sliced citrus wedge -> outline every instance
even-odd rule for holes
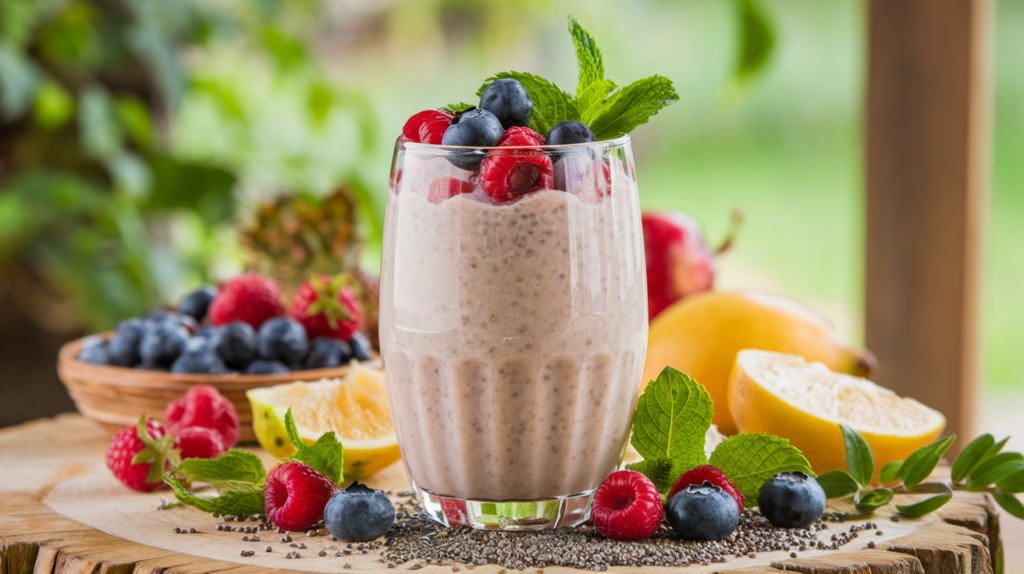
[[[261,445],[271,454],[279,458],[293,455],[295,450],[288,440],[284,423],[287,411],[290,407],[300,436],[306,444],[314,444],[325,432],[334,431],[344,447],[344,477],[346,481],[363,478],[385,468],[400,458],[395,432],[392,424],[383,374],[380,370],[363,368],[354,363],[344,379],[325,379],[318,382],[299,382],[250,390],[246,393],[252,406],[254,430]]]
[[[861,433],[872,448],[877,472],[887,462],[904,459],[917,449],[935,439],[946,425],[944,415],[912,399],[899,397],[892,391],[865,379],[834,372],[820,362],[808,363],[803,357],[759,350],[743,350],[738,353],[729,382],[729,408],[740,432],[757,432],[771,434],[786,438],[804,453],[816,472],[846,468],[845,447],[839,423],[845,424]]]

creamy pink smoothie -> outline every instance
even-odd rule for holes
[[[589,493],[620,464],[629,435],[644,359],[647,337],[646,285],[639,208],[634,179],[620,163],[606,195],[543,190],[506,204],[494,204],[480,193],[462,194],[436,203],[427,200],[431,169],[410,170],[388,191],[380,309],[381,346],[393,417],[407,471],[415,486],[444,497],[496,501],[526,501]]]

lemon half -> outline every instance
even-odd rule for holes
[[[383,373],[379,370],[364,368],[354,364],[343,379],[326,379],[316,382],[299,382],[250,390],[246,393],[253,409],[253,425],[258,441],[273,456],[280,458],[294,454],[295,450],[288,440],[284,423],[286,412],[290,407],[300,436],[306,444],[314,444],[325,432],[334,431],[344,447],[344,480],[360,479],[378,472],[401,458],[390,414]]]

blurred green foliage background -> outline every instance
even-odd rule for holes
[[[565,17],[574,14],[599,42],[609,77],[623,83],[658,73],[673,80],[682,99],[632,134],[643,207],[684,210],[703,222],[713,243],[727,231],[730,210],[740,208],[747,218],[735,248],[720,260],[718,285],[780,291],[820,309],[853,338],[860,338],[863,270],[862,118],[866,3],[862,0],[639,0],[628,2],[584,0],[5,0],[0,3],[0,302],[61,337],[112,326],[117,320],[172,301],[200,281],[228,278],[241,268],[235,222],[248,216],[258,202],[288,192],[321,198],[342,182],[350,183],[365,210],[368,264],[374,266],[392,145],[407,117],[420,110],[469,99],[484,78],[503,70],[531,71],[564,86],[575,86],[575,62]],[[1024,362],[1015,359],[1024,342],[1024,53],[1024,0],[998,0],[995,22],[995,85],[994,176],[985,297],[987,379],[995,388],[1024,387]],[[0,349],[0,363],[22,360]]]

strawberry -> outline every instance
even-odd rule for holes
[[[621,470],[612,473],[601,484],[595,493],[592,505],[592,520],[594,527],[606,537],[612,540],[642,540],[651,536],[661,524],[663,507],[661,496],[654,484],[645,476],[639,472],[628,470]]]
[[[278,527],[291,531],[308,530],[322,520],[327,503],[337,490],[337,486],[327,477],[301,462],[287,461],[271,470],[266,479],[265,488],[265,505],[267,518]]]
[[[243,274],[225,283],[209,306],[208,315],[212,323],[219,326],[234,321],[243,321],[250,324],[254,329],[258,329],[265,320],[284,314],[285,310],[281,302],[281,292],[277,284],[267,277],[257,274]]]
[[[179,450],[181,459],[195,458],[204,459],[209,459],[217,457],[223,454],[228,450],[221,435],[214,429],[203,427],[194,426],[180,429],[176,435],[174,446]]]
[[[157,421],[142,416],[138,423],[121,430],[112,438],[106,453],[106,464],[117,479],[130,488],[143,492],[152,490],[163,485],[163,474],[171,465],[167,458],[167,453],[171,448],[173,437],[166,435],[164,427]]]
[[[348,278],[343,275],[333,278],[326,276],[314,276],[299,288],[294,298],[291,311],[292,316],[303,325],[310,339],[323,336],[348,341],[362,326],[362,308],[358,299],[346,283]]]
[[[719,487],[736,501],[738,508],[742,511],[745,501],[744,497],[738,490],[720,470],[714,466],[710,465],[700,465],[686,472],[675,482],[668,495],[667,500],[670,500],[680,491],[691,485],[702,485],[705,481],[709,481],[714,485]]]
[[[498,203],[506,203],[533,191],[553,188],[553,165],[550,157],[542,154],[538,150],[522,149],[510,149],[506,151],[496,151],[484,161],[481,167],[479,180],[485,192]],[[498,142],[498,147],[527,148],[543,145],[544,141],[543,136],[526,127],[510,127]]]
[[[222,395],[213,386],[199,385],[189,389],[184,396],[168,405],[164,414],[164,422],[169,433],[175,436],[180,436],[184,429],[191,427],[200,427],[212,429],[220,436],[222,447],[226,449],[234,446],[240,436],[240,423],[234,404]]]
[[[452,177],[440,177],[432,181],[429,187],[427,198],[431,203],[438,204],[445,200],[458,195],[471,193],[475,190],[472,183]]]

